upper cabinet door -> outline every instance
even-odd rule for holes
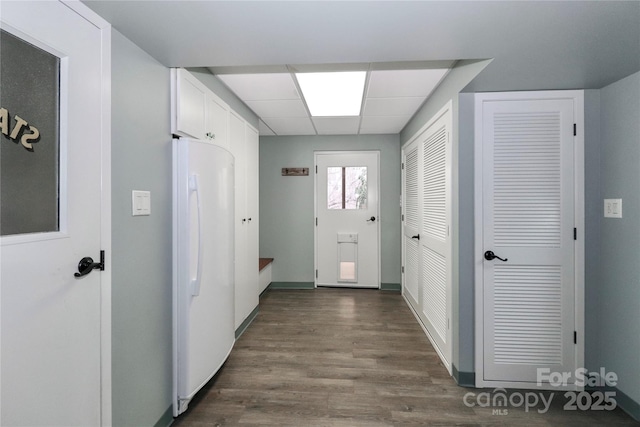
[[[175,86],[174,97],[175,95],[175,111],[173,115],[172,132],[179,135],[199,139],[205,139],[206,134],[205,121],[205,114],[207,102],[207,88],[190,73],[183,69],[176,69],[174,78]]]
[[[205,114],[206,118],[205,133],[204,139],[209,140],[228,149],[229,147],[228,131],[229,121],[229,111],[227,105],[211,92],[208,92],[206,98],[206,110]]]

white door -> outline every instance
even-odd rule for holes
[[[402,237],[403,243],[403,294],[416,311],[420,311],[419,297],[420,273],[419,237],[420,219],[419,152],[419,141],[417,140],[403,149],[403,186],[402,190],[403,200],[403,233]]]
[[[487,100],[481,105],[482,187],[482,252],[480,264],[483,274],[482,302],[484,338],[482,380],[530,383],[536,384],[538,368],[545,368],[552,372],[574,372],[577,367],[574,334],[577,330],[575,304],[576,295],[575,206],[576,202],[574,122],[574,101],[570,99],[546,99],[508,100]]]
[[[231,150],[235,158],[235,243],[235,317],[234,326],[235,330],[239,329],[249,312],[248,305],[252,299],[251,288],[249,284],[250,278],[246,263],[247,253],[249,249],[247,237],[249,224],[246,213],[247,209],[246,188],[247,184],[246,175],[247,164],[246,159],[245,126],[245,122],[233,113],[229,114],[229,135]]]
[[[316,286],[335,286],[379,288],[380,284],[379,219],[379,152],[348,152],[343,153],[331,152],[325,153],[319,152],[315,154],[316,174],[316,281]]]
[[[258,305],[259,301],[258,282],[258,265],[259,261],[258,246],[258,147],[259,140],[258,132],[232,111],[229,115],[229,131],[231,150],[235,157],[236,164],[235,199],[235,231],[236,235],[235,256],[235,327],[237,331]]]
[[[423,325],[431,342],[443,361],[447,369],[451,370],[452,335],[451,331],[452,287],[451,224],[451,179],[452,151],[451,134],[452,118],[451,105],[449,102],[441,111],[437,113],[402,151],[403,155],[403,289],[404,295]]]
[[[259,202],[259,134],[256,129],[246,124],[245,141],[246,146],[245,150],[246,160],[246,188],[247,230],[247,251],[245,255],[248,261],[247,266],[250,293],[249,306],[252,312],[259,303]]]
[[[101,175],[108,162],[102,160],[101,149],[109,150],[108,98],[103,97],[109,74],[109,29],[95,26],[105,24],[81,4],[72,7],[92,18],[92,23],[61,2],[2,2],[2,66],[2,108],[9,112],[2,120],[10,129],[27,122],[15,135],[28,145],[18,144],[12,131],[0,137],[3,161],[11,155],[20,167],[2,171],[1,304],[1,424],[9,426],[94,426],[110,420],[110,387],[101,388],[101,367],[105,378],[109,377],[110,336],[101,327],[101,315],[110,323],[109,284],[102,271],[96,270],[82,277],[74,277],[82,257],[91,257],[99,263],[101,249],[108,249],[109,240],[101,241],[101,227],[108,227],[109,171]],[[13,66],[19,68],[9,82],[5,72]],[[36,177],[50,167],[51,174],[40,180]],[[25,135],[33,135],[38,130],[39,138],[23,140]],[[16,183],[23,186],[18,192],[11,192]],[[105,187],[101,187],[101,178],[106,178]],[[6,48],[5,42],[12,42],[11,49]],[[106,214],[102,218],[101,201]],[[51,189],[40,192],[43,186]],[[101,299],[103,291],[107,301]]]

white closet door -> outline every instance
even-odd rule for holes
[[[446,360],[450,362],[451,346],[449,330],[449,320],[451,297],[451,240],[450,236],[451,180],[451,157],[450,124],[449,116],[445,115],[436,121],[427,131],[421,141],[422,165],[421,213],[422,217],[420,230],[421,262],[421,316],[433,342]]]
[[[484,251],[490,251],[507,260],[483,260],[484,348],[484,380],[536,382],[536,368],[549,368],[551,372],[571,372],[575,370],[574,323],[574,190],[573,100],[569,99],[541,100],[485,102],[482,108],[483,185]]]
[[[452,348],[450,323],[452,303],[451,238],[450,234],[451,218],[451,167],[452,163],[451,130],[452,123],[451,104],[447,104],[440,112],[433,117],[411,143],[403,148],[403,257],[404,272],[403,279],[403,294],[421,322],[431,342],[449,370],[451,369],[451,356]]]
[[[420,216],[419,187],[419,157],[417,140],[404,150],[403,161],[404,168],[403,193],[404,220],[403,227],[403,242],[404,258],[403,293],[413,307],[419,311],[419,276],[420,272],[419,249],[419,239],[418,241]]]

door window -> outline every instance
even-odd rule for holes
[[[59,174],[60,58],[34,46],[1,29],[0,40],[0,49],[2,56],[0,71],[0,134],[0,236],[17,234],[59,231]]]
[[[327,187],[328,195],[327,199],[328,203],[327,208],[331,210],[334,209],[367,209],[367,201],[368,197],[367,188],[367,166],[357,166],[353,167],[327,167]]]

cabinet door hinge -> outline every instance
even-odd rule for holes
[[[405,270],[404,266],[401,267],[401,271],[404,275]]]
[[[573,230],[573,234],[574,240],[577,240],[577,228],[574,228]]]
[[[577,344],[577,331],[574,331],[574,336],[573,334],[574,338],[574,344]]]
[[[316,268],[315,273],[316,280],[318,277],[318,271]]]
[[[577,136],[577,125],[575,122],[573,125],[573,135],[576,136]]]
[[[316,216],[315,220],[315,224],[317,227],[318,223],[318,219]]]
[[[317,175],[318,171],[318,167],[316,164],[315,168],[315,172]]]
[[[404,216],[402,213],[401,218],[402,223],[404,220]]]
[[[404,170],[404,163],[401,163],[401,169]]]

